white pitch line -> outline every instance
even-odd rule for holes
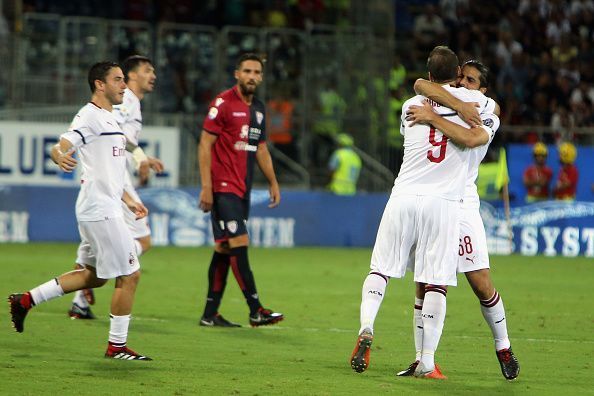
[[[346,333],[356,333],[357,329],[325,328],[299,328],[288,326],[284,326],[281,321],[280,326],[263,326],[259,327],[259,330],[272,331],[302,331],[310,333],[317,332]],[[511,339],[537,343],[565,343],[594,344],[594,340],[569,340],[563,339],[531,338],[519,337],[515,336]],[[159,318],[153,318],[134,316],[133,314],[132,320],[163,323],[171,322],[171,320]],[[460,339],[485,339],[491,337],[485,336],[453,335],[445,336]],[[68,315],[49,312],[37,312],[33,315],[48,316],[62,316],[66,317]],[[245,328],[250,328],[247,326],[242,326]]]

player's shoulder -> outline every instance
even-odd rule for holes
[[[409,107],[413,105],[422,105],[425,98],[424,96],[420,95],[415,95],[404,102],[402,108],[404,109]]]
[[[237,96],[232,87],[218,94],[212,102],[210,106],[218,108],[224,107],[228,105],[234,101],[237,100]]]

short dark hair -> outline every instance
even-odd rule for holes
[[[480,88],[488,88],[488,84],[489,70],[483,63],[477,60],[471,59],[463,63],[462,67],[466,66],[470,66],[475,68],[480,74]]]
[[[454,52],[446,46],[437,46],[430,52],[427,62],[427,68],[432,77],[435,82],[446,82],[456,80],[458,73],[458,67],[459,63],[458,58]]]
[[[262,58],[258,55],[254,53],[245,53],[239,57],[236,63],[236,70],[240,70],[242,63],[249,60],[256,61],[260,63],[262,67],[263,70],[264,68],[264,62]]]
[[[95,91],[95,86],[94,81],[98,80],[106,82],[106,77],[111,69],[117,67],[121,67],[117,63],[110,61],[103,61],[94,64],[90,69],[88,75],[88,82],[92,93],[96,92]]]
[[[128,73],[135,70],[137,67],[143,63],[148,63],[151,65],[153,65],[152,61],[148,57],[140,55],[133,55],[126,58],[122,63],[122,68],[126,84],[129,78]]]

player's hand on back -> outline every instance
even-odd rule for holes
[[[471,127],[483,125],[478,111],[479,103],[475,102],[463,102],[457,110],[456,108],[458,114],[460,118],[464,121]]]
[[[268,206],[269,208],[273,208],[279,205],[281,197],[280,194],[280,189],[278,183],[277,183],[270,185],[269,189],[270,201],[270,202]]]
[[[201,192],[200,193],[198,206],[203,212],[207,212],[211,211],[213,204],[213,196],[212,189],[210,188],[202,188]]]
[[[72,148],[65,153],[61,153],[57,159],[57,163],[61,170],[65,172],[70,173],[74,170],[77,165],[77,160],[73,156],[76,148]]]
[[[433,108],[428,101],[424,101],[422,106],[415,106],[417,105],[410,106],[406,114],[406,120],[411,122],[410,126],[413,126],[417,124],[430,124],[438,115],[434,112]]]

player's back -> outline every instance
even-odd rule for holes
[[[410,122],[405,120],[407,109],[413,105],[422,106],[425,97],[418,95],[404,102],[402,113],[402,119],[401,132],[404,136],[404,156],[402,165],[392,191],[392,195],[429,195],[451,200],[457,200],[462,199],[467,178],[469,150],[457,146],[438,130],[428,125],[420,124],[409,126]],[[483,109],[487,99],[479,91],[470,91],[463,88],[456,88],[443,86],[455,96],[464,101],[471,102],[478,102]],[[464,126],[469,126],[462,121],[454,111],[433,102],[434,110],[451,121]]]

